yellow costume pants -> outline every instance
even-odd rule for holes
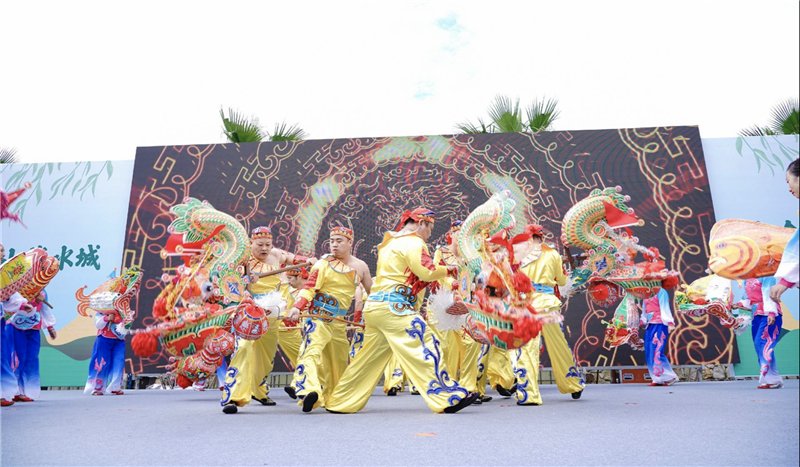
[[[432,411],[441,412],[447,407],[455,405],[468,395],[468,391],[450,378],[443,369],[443,359],[439,342],[423,319],[417,314],[400,316],[390,312],[388,303],[368,301],[363,313],[366,326],[363,347],[347,368],[326,405],[328,410],[344,413],[355,413],[363,408],[377,385],[383,371],[393,354],[411,382],[418,388],[424,400]]]
[[[461,336],[461,330],[449,330],[444,332],[442,341],[443,347],[443,351],[445,358],[445,366],[447,369],[450,377],[457,380],[461,379],[458,374],[461,365],[461,361],[463,357],[464,347]]]
[[[363,329],[357,328],[353,332],[352,338],[350,346],[349,356],[349,360],[354,359],[356,354],[360,351],[363,346],[364,336]]]
[[[391,389],[396,387],[399,391],[403,391],[405,387],[405,378],[403,370],[400,368],[399,363],[396,357],[392,356],[384,370],[384,382],[383,389],[385,394]]]
[[[542,401],[538,385],[539,363],[541,336],[539,335],[520,348],[512,351],[511,359],[517,381],[515,393],[518,405],[541,405]]]
[[[297,366],[298,358],[302,341],[302,333],[300,329],[287,328],[283,321],[280,321],[278,332],[278,345],[283,353],[288,359],[291,366],[290,370],[294,370]]]
[[[306,318],[303,322],[303,331],[302,344],[299,358],[292,383],[298,396],[304,396],[315,391],[319,397],[315,407],[323,406],[338,382],[340,377],[347,366],[350,344],[347,338],[346,324],[342,322],[326,322],[321,319]]]
[[[273,365],[278,343],[278,319],[269,319],[269,327],[267,332],[257,340],[237,339],[237,346],[227,370],[221,402],[221,406],[232,402],[238,406],[248,405],[252,397],[262,399],[267,396],[269,389],[267,384]]]
[[[511,353],[516,350],[503,350],[494,346],[490,346],[484,367],[482,377],[479,383],[479,388],[482,396],[485,391],[485,387],[487,380],[490,387],[494,388],[498,385],[503,388],[513,390],[516,384],[515,376],[513,370],[511,360]]]
[[[444,332],[444,341],[447,343],[443,350],[445,357],[446,368],[450,377],[457,380],[470,392],[476,392],[478,389],[478,381],[481,376],[479,369],[479,361],[482,351],[482,345],[474,340],[464,330],[454,330]]]
[[[543,334],[545,348],[550,358],[551,365],[555,381],[559,390],[563,394],[569,394],[582,391],[585,385],[584,379],[578,371],[573,355],[559,324],[557,323],[548,323],[543,325],[542,335]]]
[[[563,394],[570,394],[583,390],[585,384],[582,376],[578,371],[571,352],[559,324],[555,323],[548,323],[543,325],[542,334],[512,354],[512,361],[517,381],[517,389],[516,396],[519,404],[542,404],[541,395],[538,387],[540,339],[543,338],[550,358],[554,377],[559,391]]]

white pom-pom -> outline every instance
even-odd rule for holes
[[[454,293],[443,288],[439,288],[435,293],[431,294],[428,300],[428,313],[429,319],[432,319],[436,328],[442,331],[451,330],[460,330],[464,325],[467,314],[459,315],[454,315],[446,312],[455,302]]]
[[[115,328],[118,335],[123,336],[128,335],[129,331],[122,322],[115,325]]]
[[[566,282],[564,286],[559,286],[559,292],[561,296],[566,298],[571,296],[575,293],[574,286],[574,281],[572,277],[567,277]]]
[[[277,292],[271,292],[267,294],[254,297],[255,304],[264,310],[270,318],[276,318],[284,312],[286,307],[286,302],[281,293],[276,291]]]
[[[752,320],[752,316],[748,314],[744,314],[736,318],[736,324],[734,328],[734,332],[737,336],[742,334],[745,330],[751,324]]]

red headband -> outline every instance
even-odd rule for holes
[[[397,231],[401,230],[408,220],[412,220],[415,222],[427,222],[434,223],[435,219],[434,220],[435,212],[423,207],[419,207],[411,211],[406,210],[402,215],[400,220],[395,230]]]
[[[347,227],[339,226],[334,226],[330,231],[330,236],[337,235],[345,237],[352,241],[353,238],[353,231]]]
[[[251,240],[264,239],[272,239],[272,234],[270,228],[262,226],[254,228],[251,232]]]

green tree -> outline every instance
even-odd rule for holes
[[[772,110],[771,121],[768,126],[763,126],[755,125],[740,131],[739,134],[743,136],[785,135],[796,134],[800,134],[800,105],[798,99],[788,99],[775,106]]]
[[[0,148],[0,164],[9,164],[18,162],[16,154],[16,148]]]
[[[551,129],[553,124],[560,114],[557,108],[558,101],[554,99],[536,99],[526,110],[523,117],[519,99],[514,100],[505,96],[497,96],[488,109],[489,119],[488,123],[479,117],[478,123],[466,122],[457,125],[458,130],[467,134],[490,133],[525,132],[535,133]]]
[[[285,123],[276,124],[272,133],[263,130],[260,125],[259,120],[255,117],[247,118],[235,110],[229,108],[227,117],[224,111],[220,108],[220,114],[223,124],[223,132],[229,142],[238,143],[257,142],[265,140],[274,141],[299,141],[305,139],[307,135],[298,125],[288,125]]]

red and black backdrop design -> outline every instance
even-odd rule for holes
[[[430,245],[442,244],[451,219],[461,219],[495,192],[508,188],[518,202],[517,219],[519,224],[535,221],[547,228],[555,241],[564,212],[594,189],[619,185],[632,198],[630,205],[647,224],[634,230],[643,246],[657,246],[669,266],[680,271],[685,282],[702,276],[707,264],[707,235],[715,221],[698,127],[661,127],[632,129],[440,136],[359,138],[291,142],[144,147],[137,149],[128,216],[124,266],[139,265],[146,273],[138,299],[139,327],[149,323],[153,300],[162,286],[159,279],[167,263],[158,255],[168,236],[169,208],[189,196],[210,202],[214,207],[237,217],[248,230],[261,225],[271,226],[277,248],[319,256],[326,251],[329,226],[344,225],[355,230],[355,255],[366,261],[374,272],[376,247],[385,231],[393,228],[403,210],[423,205],[437,212],[438,221]],[[619,366],[644,365],[644,354],[627,348],[610,349],[603,346],[604,320],[610,319],[614,309],[599,309],[581,295],[572,298],[565,313],[565,332],[581,366]],[[679,325],[670,338],[670,358],[674,363],[687,364],[738,362],[733,333],[709,318],[679,318]],[[163,357],[143,361],[134,356],[136,371],[152,370]]]

